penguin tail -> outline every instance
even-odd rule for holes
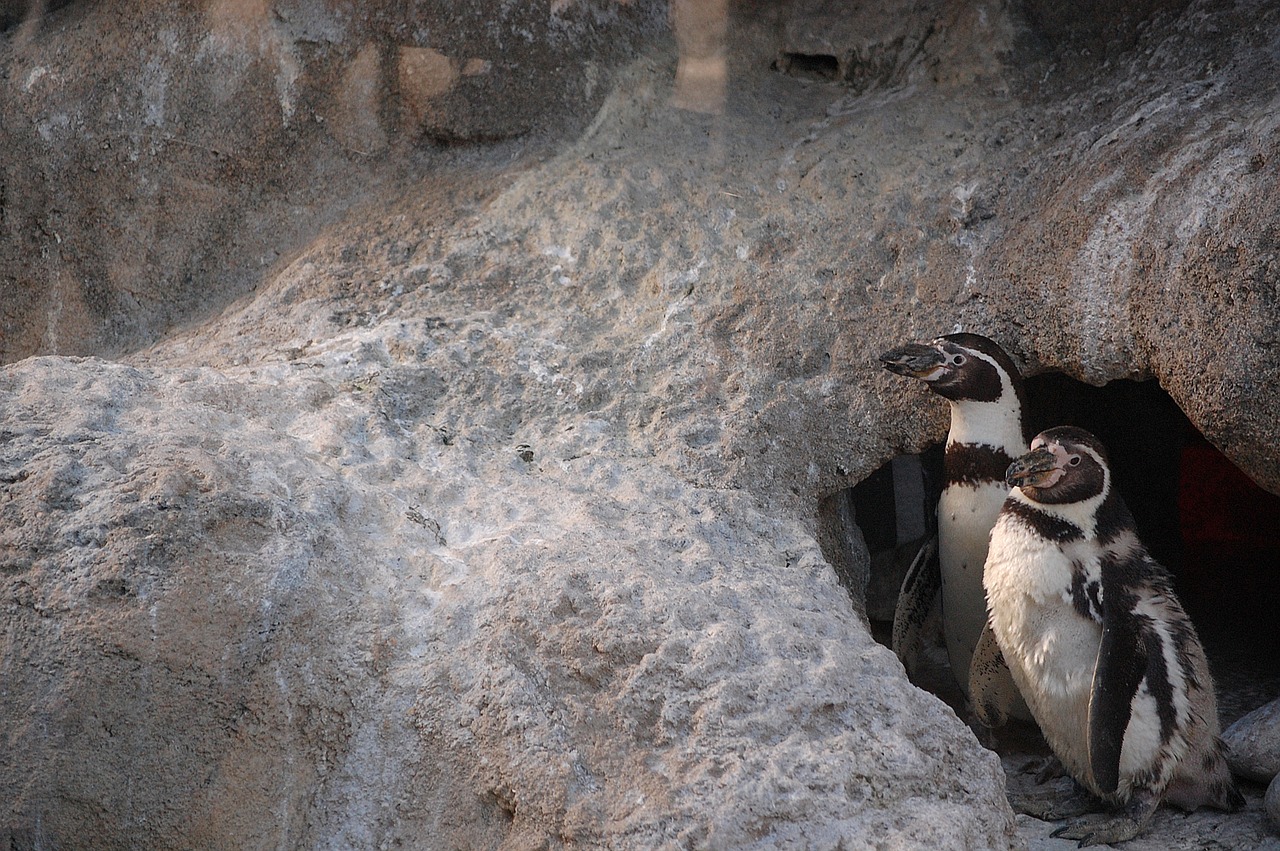
[[[1221,738],[1215,737],[1211,754],[1215,766],[1207,773],[1210,779],[1210,798],[1207,805],[1229,812],[1237,812],[1245,806],[1246,802],[1236,785],[1226,758],[1227,746]]]
[[[1228,812],[1237,812],[1245,807],[1246,802],[1233,781],[1228,781],[1215,788],[1216,799],[1213,806]]]
[[[1189,754],[1178,773],[1165,791],[1164,796],[1165,801],[1187,812],[1206,806],[1228,812],[1236,812],[1245,806],[1245,800],[1238,789],[1227,764],[1225,744],[1216,736],[1209,741],[1204,741],[1202,750],[1197,754]]]

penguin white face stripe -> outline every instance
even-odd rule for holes
[[[983,353],[970,350],[971,356],[986,362],[999,377],[1000,383],[999,397],[993,401],[962,400],[953,405],[951,429],[948,434],[947,445],[961,443],[992,447],[1014,456],[1020,454],[1025,441],[1022,425],[1022,410],[1018,395],[1009,376],[995,359]]]

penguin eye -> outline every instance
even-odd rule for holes
[[[962,354],[956,354],[952,355],[950,359],[951,364],[955,366],[962,366],[966,361],[966,357]]]
[[[1078,466],[1081,462],[1081,457],[1077,455],[1071,455],[1068,461],[1068,465],[1072,467]]]

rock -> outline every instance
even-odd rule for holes
[[[871,561],[841,494],[893,458],[939,441],[948,415],[879,370],[874,355],[896,342],[962,326],[1001,338],[1032,371],[1061,370],[1078,379],[1156,378],[1207,437],[1268,489],[1280,488],[1274,275],[1280,12],[1265,4],[1162,9],[1100,57],[1004,4],[903,4],[900,34],[880,32],[876,44],[915,44],[900,70],[861,90],[772,72],[787,9],[776,3],[733,4],[724,42],[727,89],[718,115],[670,109],[678,62],[673,44],[650,41],[666,4],[535,3],[442,5],[421,22],[394,3],[346,18],[322,3],[146,3],[115,10],[75,3],[4,41],[0,135],[0,398],[1,803],[10,845],[127,847],[860,847],[864,845],[1006,848],[1019,844],[999,764],[940,701],[913,688],[861,618]],[[1151,842],[1178,849],[1184,818],[1153,824]]]
[[[612,0],[545,0],[516,4],[493,3],[488,0],[471,0],[442,7],[413,7],[413,14],[397,9],[398,26],[389,33],[396,39],[407,33],[413,43],[398,42],[397,66],[402,130],[410,138],[424,137],[448,143],[498,139],[529,132],[556,116],[588,114],[603,93],[599,87],[611,64],[626,56],[665,19],[665,4],[655,2],[619,3]]]
[[[931,34],[931,25],[935,22],[941,3],[926,3],[923,11],[916,9],[904,20],[901,9],[866,3],[852,8],[825,0],[801,0],[790,7],[777,62],[779,69],[791,74],[833,78],[860,87],[887,82],[903,72],[905,65],[918,56],[922,42]]]
[[[1005,59],[1013,48],[1016,27],[1005,11],[988,3],[960,4],[923,0],[893,7],[882,4],[844,4],[827,0],[798,0],[786,6],[781,45],[773,65],[782,72],[805,79],[834,79],[860,91],[877,86],[894,87],[925,81],[941,86],[979,81],[1000,85]]]
[[[1264,810],[1273,830],[1280,834],[1280,773],[1270,781],[1264,802]]]
[[[7,368],[0,379],[0,573],[3,577],[6,757],[2,783],[7,823],[54,838],[93,835],[100,846],[146,845],[379,847],[429,835],[442,847],[547,841],[643,848],[678,842],[714,847],[768,847],[792,841],[834,845],[868,835],[944,844],[976,835],[986,847],[1008,846],[1000,767],[940,702],[908,686],[893,655],[870,639],[813,539],[792,515],[768,513],[748,494],[698,488],[646,460],[616,454],[617,425],[586,416],[523,462],[467,426],[446,443],[430,417],[405,418],[429,368],[412,346],[416,332],[376,327],[337,345],[318,345],[305,360],[226,370],[157,370],[92,360],[30,359]]]
[[[1252,711],[1237,720],[1224,731],[1223,738],[1229,749],[1229,764],[1234,774],[1259,783],[1269,783],[1280,771],[1280,699]]]
[[[315,232],[373,183],[401,178],[419,145],[496,139],[582,126],[603,97],[612,74],[663,27],[666,4],[653,0],[547,0],[513,4],[477,0],[422,6],[391,0],[363,3],[355,15],[319,2],[237,2],[233,0],[141,0],[114,14],[97,4],[44,1],[1,12],[0,61],[7,85],[0,97],[0,363],[35,354],[117,354],[153,343],[175,325],[223,306],[256,288],[265,270],[309,244]],[[46,10],[16,26],[27,7]]]

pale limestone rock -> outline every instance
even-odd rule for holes
[[[399,51],[398,63],[399,85],[403,121],[407,130],[414,133],[432,116],[437,100],[452,90],[460,75],[458,64],[455,60],[432,48],[420,47],[402,47]]]
[[[375,43],[371,42],[362,46],[348,65],[334,94],[332,109],[328,115],[329,131],[346,149],[365,154],[382,152],[388,146],[388,136],[382,125],[380,115],[384,86],[382,49]]]
[[[902,23],[911,45],[863,92],[772,73],[785,5],[757,4],[729,22],[725,110],[713,118],[668,109],[678,64],[673,46],[646,40],[666,3],[603,3],[505,4],[517,17],[491,20],[483,3],[446,4],[475,26],[455,44],[407,40],[460,65],[428,138],[455,142],[545,130],[511,143],[440,150],[390,135],[384,155],[366,164],[307,113],[337,91],[363,105],[374,53],[407,44],[313,5],[218,4],[267,23],[271,39],[233,50],[234,15],[215,46],[201,4],[180,5],[155,32],[155,4],[76,8],[75,26],[42,28],[12,54],[1,131],[0,360],[53,351],[110,354],[123,360],[27,359],[0,374],[0,622],[3,828],[17,848],[97,837],[100,847],[608,846],[613,847],[1007,847],[1016,844],[999,766],[947,708],[912,687],[858,617],[868,558],[832,497],[896,454],[940,439],[947,413],[880,373],[873,356],[893,342],[963,326],[1004,338],[1028,365],[1090,380],[1154,375],[1207,435],[1267,486],[1278,487],[1273,261],[1276,13],[1260,7],[1172,9],[1105,54],[1037,39],[1011,7],[970,5]],[[1260,821],[1160,812],[1145,842],[1160,848],[1196,848],[1193,829],[1257,845]],[[543,34],[526,55],[495,48],[523,31]],[[607,72],[632,52],[644,54],[616,80]],[[1049,826],[1022,824],[1023,839],[1041,841]],[[103,57],[103,31],[122,49]]]
[[[479,841],[518,845],[560,840],[646,849],[668,843],[763,848],[791,842],[857,845],[869,836],[910,844],[1005,846],[1010,825],[998,763],[937,700],[909,687],[889,650],[872,642],[800,517],[766,508],[748,493],[698,488],[652,460],[627,456],[617,423],[576,417],[574,430],[537,440],[534,463],[464,427],[448,443],[426,419],[404,418],[438,359],[387,344],[412,340],[393,324],[318,347],[304,360],[222,370],[130,367],[95,360],[33,359],[6,368],[0,379],[0,433],[5,434],[0,521],[5,597],[6,688],[0,696],[11,764],[43,767],[1,776],[11,823],[53,837],[93,835],[102,843],[372,847],[432,835],[439,848]],[[146,827],[110,813],[145,815]]]

